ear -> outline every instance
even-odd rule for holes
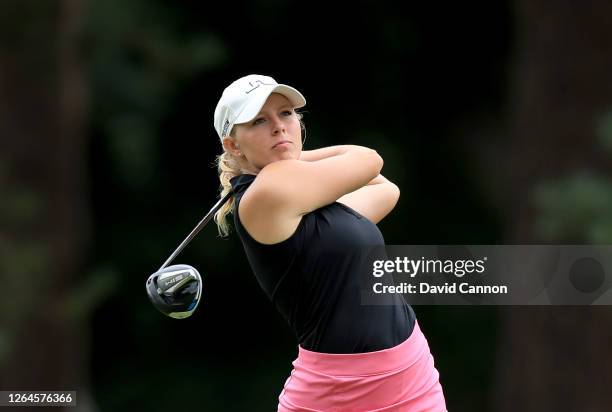
[[[223,140],[223,146],[227,152],[228,152],[235,156],[240,156],[241,154],[239,145],[235,142],[234,138],[230,136],[226,136]]]

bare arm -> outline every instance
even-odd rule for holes
[[[381,174],[379,174],[379,175],[370,181],[367,185],[374,185],[386,183],[392,183]]]
[[[352,192],[342,196],[337,201],[350,207],[373,222],[378,223],[393,210],[400,196],[400,189],[393,183],[380,174],[366,185]]]
[[[337,201],[350,207],[375,223],[379,222],[393,210],[399,198],[400,192],[398,187],[380,174],[362,187],[355,190],[340,197]],[[315,161],[344,153],[352,147],[352,145],[339,145],[301,152],[300,160],[307,161]]]
[[[243,196],[239,206],[238,215],[248,232],[261,243],[272,244],[288,238],[295,230],[303,215],[335,201],[344,195],[367,185],[378,176],[383,165],[383,160],[375,150],[360,146],[350,145],[320,149],[306,154],[306,158],[313,159],[320,158],[312,161],[291,159],[281,160],[266,165]]]
[[[311,150],[302,150],[299,160],[312,162],[313,161],[321,160],[330,157],[339,155],[345,153],[352,148],[358,147],[353,145],[337,145]]]

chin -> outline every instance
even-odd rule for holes
[[[291,152],[285,152],[287,153],[282,153],[284,154],[280,157],[284,160],[289,159],[299,159],[299,154]]]
[[[296,159],[299,157],[297,153],[295,153],[292,151],[286,151],[281,153],[280,153],[275,156],[273,161],[283,160],[290,159]]]

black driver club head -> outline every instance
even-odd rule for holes
[[[149,298],[154,306],[162,313],[170,317],[177,319],[181,319],[189,317],[196,309],[201,299],[202,291],[202,280],[198,271],[192,266],[181,264],[166,267],[150,275],[146,283],[146,288]]]
[[[202,280],[198,271],[192,266],[183,264],[168,266],[169,264],[211,219],[214,215],[233,195],[233,191],[231,190],[221,198],[196,226],[162,265],[158,271],[150,275],[146,283],[146,289],[150,300],[159,311],[170,317],[178,319],[189,317],[197,307],[201,299],[202,287]]]

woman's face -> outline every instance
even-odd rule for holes
[[[281,94],[272,93],[269,97],[259,113],[252,121],[234,126],[234,141],[225,146],[234,153],[239,152],[240,162],[244,169],[256,174],[268,164],[277,161],[287,159],[299,159],[302,148],[300,121],[289,100]]]

